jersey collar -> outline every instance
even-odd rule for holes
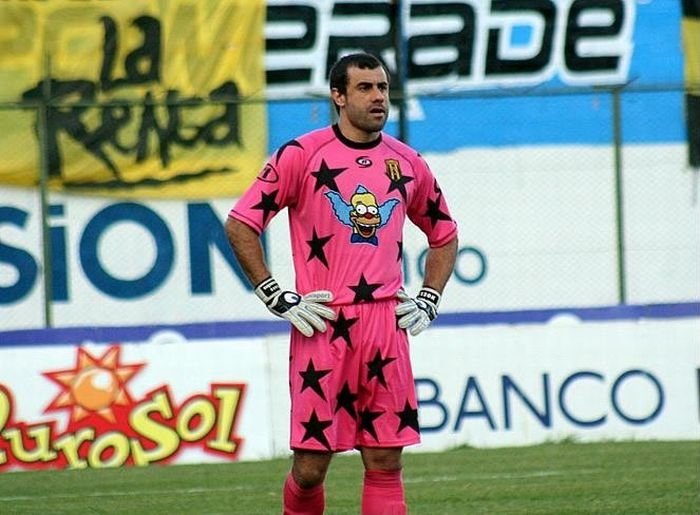
[[[351,148],[358,149],[368,149],[373,148],[380,144],[382,139],[382,135],[380,131],[380,133],[378,138],[372,141],[366,142],[359,142],[353,141],[344,136],[340,130],[337,124],[333,124],[332,128],[337,138],[345,145]]]

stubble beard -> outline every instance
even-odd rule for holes
[[[365,114],[361,117],[358,117],[354,120],[352,120],[354,125],[359,129],[365,132],[369,133],[380,132],[384,127],[388,119],[388,108],[381,119],[376,119],[369,113]]]

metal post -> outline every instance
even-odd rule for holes
[[[622,146],[623,142],[622,131],[621,106],[621,92],[622,88],[617,87],[612,90],[612,110],[615,182],[616,224],[617,252],[618,286],[618,300],[620,304],[626,304],[626,279],[625,256],[624,217],[623,167],[622,166]]]
[[[49,191],[48,148],[47,142],[48,108],[51,96],[50,73],[51,68],[50,57],[47,53],[45,57],[45,71],[41,99],[37,107],[37,131],[39,150],[39,180],[42,234],[43,266],[44,319],[45,327],[50,329],[53,325],[52,314],[53,281],[52,269],[52,250],[50,230],[48,221],[49,203]]]
[[[398,109],[398,139],[408,144],[408,127],[406,93],[406,78],[407,74],[406,53],[406,43],[404,35],[404,4],[408,6],[407,2],[403,2],[399,0],[392,1],[393,13],[394,39],[395,62],[396,66],[394,81],[395,103]]]

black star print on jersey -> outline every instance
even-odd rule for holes
[[[442,201],[442,196],[438,196],[434,201],[430,199],[427,200],[427,210],[424,216],[430,217],[431,223],[432,228],[437,224],[439,220],[444,220],[448,221],[451,220],[450,216],[440,210],[440,205]]]
[[[338,338],[343,338],[347,345],[347,347],[352,349],[352,344],[349,332],[350,327],[358,321],[358,318],[345,318],[342,308],[339,312],[336,321],[330,320],[329,323],[333,328],[333,332],[331,338],[331,342]]]
[[[392,362],[398,358],[392,357],[382,358],[380,351],[378,349],[372,361],[366,363],[368,367],[368,382],[376,376],[380,384],[386,388],[387,388],[386,380],[384,376],[384,367]]]
[[[323,265],[328,269],[328,264],[325,252],[323,249],[333,236],[333,234],[323,237],[318,236],[314,226],[313,231],[312,239],[305,241],[310,248],[310,252],[307,261],[308,262],[315,258],[322,262]]]
[[[403,175],[396,180],[392,179],[390,185],[387,191],[387,194],[395,190],[398,190],[405,201],[407,201],[406,184],[414,180],[414,178],[409,176],[403,176]]]
[[[315,410],[313,410],[310,419],[306,422],[301,422],[305,429],[305,433],[301,441],[304,442],[311,438],[315,439],[330,451],[331,449],[330,445],[325,435],[324,431],[332,424],[332,420],[319,420]]]
[[[378,442],[378,439],[374,425],[374,420],[380,416],[385,412],[379,411],[373,412],[368,409],[360,411],[361,424],[361,428],[366,431]]]
[[[399,412],[394,412],[400,417],[400,423],[398,428],[397,433],[401,432],[403,428],[409,427],[418,433],[420,432],[418,420],[418,409],[412,409],[407,399],[406,401],[403,410]]]
[[[349,415],[356,419],[357,417],[356,409],[354,404],[358,397],[358,394],[351,392],[348,382],[346,381],[343,387],[337,396],[337,405],[334,413],[337,413],[340,409],[344,409]]]
[[[316,183],[314,189],[315,192],[325,186],[330,190],[339,192],[339,190],[335,178],[348,169],[346,168],[329,168],[325,161],[323,158],[319,170],[311,172],[311,175],[316,178]]]
[[[293,139],[283,144],[278,150],[276,154],[275,161],[277,163],[278,163],[284,152],[288,147],[294,147],[303,148],[302,146],[297,140]]]
[[[349,286],[355,293],[354,304],[362,301],[366,301],[370,302],[374,300],[373,294],[375,290],[379,288],[383,284],[379,283],[368,283],[362,273],[358,284],[354,286]]]
[[[269,194],[261,191],[261,198],[260,202],[252,207],[253,209],[262,210],[263,212],[263,226],[267,221],[267,219],[270,213],[279,211],[280,207],[275,200],[279,190],[275,190]]]
[[[304,378],[301,390],[302,393],[306,388],[310,388],[315,392],[325,401],[326,398],[319,381],[322,378],[331,372],[331,369],[316,371],[312,360],[310,359],[306,370],[298,372]]]

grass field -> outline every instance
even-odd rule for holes
[[[439,454],[406,453],[404,478],[411,515],[466,514],[563,514],[586,513],[611,514],[700,514],[700,441],[689,442],[561,443],[519,448],[485,449],[463,448]],[[105,514],[118,513],[141,514],[281,514],[281,484],[289,466],[288,459],[261,462],[73,471],[7,473],[0,475],[0,514]],[[331,467],[326,490],[328,514],[358,514],[362,472],[359,457],[353,454],[336,457]]]

